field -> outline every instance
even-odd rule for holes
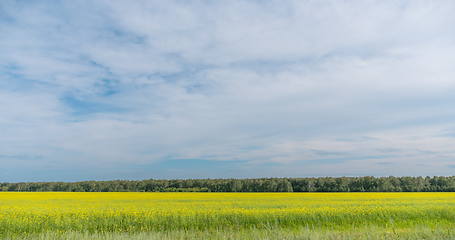
[[[29,193],[1,192],[0,197],[0,235],[2,239],[455,239],[455,193],[62,193]]]

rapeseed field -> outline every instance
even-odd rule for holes
[[[137,239],[199,239],[203,238],[224,239],[322,239],[385,239],[389,238],[404,239],[422,238],[431,239],[455,239],[455,193],[103,193],[33,192],[1,192],[0,197],[0,236],[4,239],[124,239],[128,236]]]

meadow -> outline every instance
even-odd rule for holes
[[[114,193],[26,192],[0,192],[0,238],[5,239],[455,239],[455,193]]]

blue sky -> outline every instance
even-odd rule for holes
[[[455,14],[455,3],[451,1],[146,1],[6,1],[0,1],[0,181],[66,181],[102,179],[253,177],[453,175],[455,162]]]

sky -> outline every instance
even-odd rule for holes
[[[161,1],[157,0],[41,1],[1,0],[0,5],[0,181],[68,181],[117,179],[228,178],[336,176],[417,176],[452,175],[455,171],[455,15],[455,1],[385,0],[320,1],[298,0]]]

